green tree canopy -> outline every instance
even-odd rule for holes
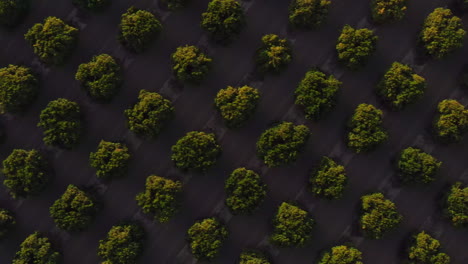
[[[147,49],[152,43],[156,38],[162,29],[162,26],[159,20],[151,13],[145,10],[140,10],[134,7],[130,7],[121,17],[121,22],[119,26],[119,30],[120,30],[118,39],[125,47],[134,52],[138,53],[143,51]]]
[[[49,166],[42,154],[35,150],[14,149],[10,155],[3,161],[3,168],[2,172],[5,179],[3,183],[8,189],[9,193],[15,198],[25,198],[36,195],[43,191],[49,180]]]
[[[450,9],[444,8],[436,8],[433,12],[429,14],[425,21],[420,35],[420,39],[427,53],[436,58],[440,59],[450,53],[454,50],[463,46],[463,40],[466,33],[463,27],[461,19],[458,17],[453,15]]]
[[[95,168],[97,177],[104,179],[109,179],[124,176],[127,172],[127,167],[131,156],[128,148],[125,144],[116,142],[110,142],[101,140],[98,146],[96,151],[91,153],[89,157],[91,167]]]
[[[403,182],[408,183],[429,183],[433,181],[436,174],[440,167],[442,163],[435,158],[431,155],[417,148],[411,147],[404,149],[401,153],[397,164],[400,178]]]
[[[360,227],[366,236],[373,239],[378,239],[382,238],[385,234],[394,229],[399,225],[402,220],[402,216],[398,213],[396,205],[391,201],[385,198],[382,193],[372,193],[374,194],[365,195],[361,197],[362,205],[362,214],[360,218]]]
[[[144,232],[143,228],[136,224],[120,224],[112,227],[108,233],[105,239],[99,241],[98,255],[104,260],[102,263],[109,264],[136,264],[138,258],[141,254],[143,250]]]
[[[371,4],[372,12],[372,19],[378,23],[391,22],[401,20],[404,16],[406,12],[407,8],[407,0],[373,0]]]
[[[136,196],[136,201],[144,213],[153,215],[156,220],[161,223],[167,223],[178,210],[182,188],[182,184],[180,181],[176,181],[153,175],[147,178],[146,181],[145,190]]]
[[[76,73],[75,79],[81,82],[82,87],[84,88],[90,97],[98,101],[108,101],[117,94],[117,93],[122,81],[121,71],[120,67],[112,56],[104,54],[93,57],[91,61],[87,63],[80,64]]]
[[[366,28],[358,29],[353,28],[349,25],[345,25],[342,30],[341,34],[338,39],[336,49],[338,53],[338,57],[339,61],[343,63],[347,67],[351,69],[355,70],[365,65],[368,59],[375,51],[378,38],[372,30]]]
[[[22,242],[20,246],[20,250],[16,252],[15,256],[12,261],[12,264],[28,264],[32,263],[37,264],[57,264],[61,263],[61,255],[54,247],[48,237],[45,236],[37,232],[35,232],[29,236]]]
[[[226,204],[231,211],[235,214],[249,214],[259,207],[259,206],[263,201],[266,195],[266,186],[256,172],[243,168],[236,168],[225,182],[226,200]]]
[[[327,18],[331,1],[327,0],[293,0],[289,7],[289,22],[294,28],[303,29],[310,29],[315,28],[323,24]]]
[[[168,8],[169,10],[174,11],[181,9],[185,7],[189,1],[187,0],[161,0],[160,2]]]
[[[370,104],[360,104],[356,109],[351,119],[348,124],[349,133],[348,134],[347,141],[348,146],[358,153],[369,151],[386,140],[388,136],[387,133],[383,127],[383,112]]]
[[[25,34],[25,38],[33,48],[34,52],[43,63],[54,65],[58,65],[63,64],[65,60],[72,51],[78,40],[78,29],[75,28],[67,24],[62,20],[56,17],[47,17],[43,23],[37,23]]]
[[[413,237],[414,241],[409,250],[409,264],[450,264],[450,257],[446,254],[439,251],[441,246],[440,242],[432,237],[424,231],[422,231]]]
[[[453,225],[457,227],[468,227],[468,187],[464,187],[461,182],[457,182],[452,186],[450,191],[446,199],[446,213],[450,219]]]
[[[60,97],[59,99],[49,102],[46,108],[41,111],[38,127],[43,128],[43,140],[46,145],[54,146],[67,149],[71,149],[78,144],[82,135],[83,126],[81,118],[81,111],[79,105],[75,102]]]
[[[13,27],[21,23],[24,18],[28,12],[30,7],[30,0],[2,0],[0,3],[0,24],[9,27]]]
[[[73,4],[74,4],[85,9],[91,10],[94,11],[101,11],[110,4],[110,0],[72,0]]]
[[[286,202],[283,202],[279,207],[273,221],[274,225],[274,230],[270,238],[271,242],[282,247],[301,246],[305,245],[311,237],[311,233],[314,225],[314,220],[309,216],[308,212],[299,207]]]
[[[212,63],[212,59],[206,55],[198,48],[194,46],[185,45],[177,48],[175,52],[172,55],[172,68],[175,76],[179,81],[191,83],[195,84],[199,84],[205,77],[209,71]]]
[[[445,142],[456,142],[461,140],[464,134],[468,128],[468,110],[460,103],[457,100],[447,99],[440,102],[437,107],[438,113],[435,119],[434,124],[434,129],[437,137],[441,140]]]
[[[215,101],[215,106],[220,113],[227,126],[231,128],[235,128],[243,126],[253,113],[257,106],[260,96],[259,90],[248,86],[244,86],[236,88],[229,86],[225,89],[221,89],[217,94]]]
[[[13,229],[16,224],[16,220],[13,214],[13,213],[8,210],[0,208],[0,239],[2,238]]]
[[[35,75],[30,68],[10,64],[6,67],[0,69],[0,109],[4,112],[18,112],[23,110],[34,101],[38,92],[38,81]],[[1,0],[0,4],[4,2]]]
[[[190,245],[191,251],[195,258],[199,260],[211,260],[215,258],[219,251],[223,243],[226,239],[228,235],[228,231],[226,227],[218,220],[214,218],[208,218],[195,222],[188,230],[188,238]]]
[[[323,197],[329,199],[337,199],[341,197],[344,191],[347,182],[347,178],[344,166],[338,164],[332,159],[327,157],[323,157],[318,168],[313,172],[310,179],[311,189],[312,193],[320,197]]]
[[[330,251],[326,251],[323,255],[318,264],[363,264],[362,257],[362,253],[356,248],[344,245],[340,245],[331,248]]]
[[[220,43],[227,44],[236,38],[240,33],[245,24],[245,19],[244,12],[239,2],[235,0],[212,0],[208,5],[207,11],[202,14],[201,27],[207,31],[210,34],[211,38]]]
[[[240,257],[239,264],[271,264],[271,263],[265,255],[259,252],[253,251],[245,251],[241,253]]]
[[[313,120],[317,120],[334,107],[337,94],[342,85],[343,84],[332,75],[328,75],[318,70],[313,69],[307,72],[305,76],[301,81],[295,91],[295,104],[301,107],[305,113],[307,119]]]
[[[269,34],[262,37],[262,43],[261,47],[257,51],[256,58],[256,62],[260,72],[265,73],[269,72],[277,74],[283,69],[291,62],[292,58],[292,50],[289,41],[281,38],[275,34]]]

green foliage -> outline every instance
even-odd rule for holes
[[[295,125],[290,122],[283,122],[278,125],[268,129],[262,133],[256,145],[257,147],[257,152],[259,156],[265,163],[269,167],[275,167],[294,162],[304,147],[310,135],[309,129],[304,125]]]
[[[140,90],[138,98],[139,101],[132,108],[125,110],[124,113],[127,119],[129,129],[137,135],[144,137],[156,138],[163,129],[173,117],[174,109],[171,102],[155,92],[151,92],[144,90]]]
[[[314,223],[314,220],[309,216],[307,212],[299,207],[286,202],[283,202],[279,207],[273,221],[274,225],[274,231],[270,238],[271,242],[281,247],[304,246],[310,238]]]
[[[220,113],[227,126],[231,128],[235,128],[243,126],[253,113],[257,106],[260,96],[260,92],[256,89],[248,86],[244,86],[237,88],[229,86],[225,89],[221,89],[218,93],[215,99],[215,106]]]
[[[131,157],[127,146],[123,143],[111,142],[101,140],[97,148],[96,152],[91,152],[89,158],[91,167],[95,168],[97,177],[104,179],[109,179],[123,176],[127,173],[127,169],[128,163]]]
[[[446,202],[446,213],[449,217],[453,225],[457,227],[468,227],[468,187],[463,187],[461,182],[457,182],[452,186],[450,191],[448,194]]]
[[[336,48],[338,55],[339,60],[347,67],[351,69],[355,70],[365,65],[368,59],[375,51],[378,38],[372,30],[366,28],[360,29],[355,29],[348,25],[345,25],[342,30],[341,35],[339,36]]]
[[[47,17],[44,21],[44,23],[38,23],[31,27],[25,35],[25,38],[33,48],[34,52],[43,63],[54,65],[58,65],[63,64],[65,60],[70,54],[78,40],[78,29],[75,28],[67,24],[62,20],[56,17]]]
[[[173,215],[177,212],[179,205],[179,199],[182,189],[182,184],[180,181],[176,181],[153,175],[147,178],[146,181],[145,190],[136,196],[136,200],[138,204],[142,209],[144,213],[154,215],[155,220],[161,223],[165,223],[169,221]]]
[[[429,183],[433,181],[436,174],[440,167],[442,163],[435,158],[429,154],[422,151],[421,149],[409,147],[409,148],[404,149],[400,155],[397,166],[398,166],[399,175],[403,182],[408,183]]]
[[[329,199],[337,199],[341,197],[344,191],[347,181],[346,173],[344,166],[338,164],[332,159],[327,157],[323,157],[321,161],[320,166],[313,172],[310,180],[311,186],[311,190],[315,195]]]
[[[317,264],[363,264],[362,259],[362,253],[358,249],[344,245],[340,245],[331,248],[331,250],[324,253],[319,263]]]
[[[282,39],[277,35],[273,34],[269,34],[262,37],[262,45],[257,51],[256,58],[256,62],[260,72],[265,73],[269,72],[277,74],[287,66],[291,62],[292,58],[292,50],[289,41],[286,39]]]
[[[81,82],[82,87],[86,90],[89,96],[98,101],[108,101],[115,96],[122,81],[121,71],[120,67],[114,59],[113,57],[107,54],[101,54],[93,57],[91,61],[87,63],[80,64],[76,73],[75,79]]]
[[[201,27],[206,30],[215,41],[226,44],[235,39],[240,33],[245,24],[245,19],[243,10],[239,2],[235,0],[212,0],[208,5],[208,9],[202,15]]]
[[[391,22],[401,20],[404,16],[406,12],[407,8],[406,3],[407,5],[407,0],[373,0],[371,4],[372,12],[372,19],[378,23]]]
[[[0,239],[2,238],[9,232],[13,229],[16,224],[16,221],[14,215],[8,210],[4,209],[0,209]]]
[[[30,68],[10,64],[6,67],[0,69],[0,109],[4,112],[18,112],[23,110],[34,101],[38,92],[38,81]]]
[[[171,158],[174,162],[177,168],[184,170],[200,171],[204,172],[215,164],[219,155],[221,154],[221,148],[217,142],[215,134],[196,131],[191,131],[177,141],[175,145],[171,146],[172,154]]]
[[[68,185],[67,189],[61,197],[55,201],[53,205],[50,208],[50,214],[56,225],[61,229],[68,231],[80,231],[86,229],[92,222],[97,209],[97,205],[91,196],[74,185]]]
[[[5,179],[3,183],[8,189],[9,193],[15,198],[25,198],[36,195],[43,191],[48,182],[49,174],[48,176],[49,167],[44,157],[36,150],[32,150],[14,149],[10,155],[3,161],[3,168],[2,172]]]
[[[463,40],[466,33],[463,27],[461,19],[458,17],[453,15],[450,9],[442,8],[436,8],[433,12],[429,14],[425,21],[420,35],[420,39],[427,53],[434,57],[439,59],[449,54],[454,50],[463,46]]]
[[[262,203],[266,195],[266,186],[256,172],[243,168],[236,168],[225,182],[225,188],[227,196],[226,199],[226,204],[231,211],[235,214],[250,214]]]
[[[402,216],[398,212],[395,204],[391,201],[385,198],[382,193],[375,193],[367,195],[361,197],[362,205],[362,214],[360,220],[360,227],[367,237],[374,239],[380,239],[387,233],[398,226],[402,220]]]
[[[289,22],[294,28],[305,29],[310,29],[315,28],[323,24],[326,19],[328,14],[331,1],[327,0],[293,0],[289,7]]]
[[[185,45],[177,48],[175,52],[172,55],[172,60],[173,64],[172,68],[176,78],[181,81],[195,84],[199,84],[205,77],[209,71],[212,63],[212,59],[205,55],[201,50],[194,46]]]
[[[455,100],[447,99],[440,102],[437,107],[438,113],[435,119],[434,124],[434,128],[436,136],[442,141],[447,142],[456,142],[461,140],[464,134],[468,128],[468,110],[461,104]]]
[[[122,14],[121,21],[119,28],[119,35],[118,39],[125,47],[132,51],[137,53],[142,52],[148,48],[156,38],[162,29],[162,26],[159,20],[151,13],[145,10],[140,10],[134,7],[130,7],[126,13]]]
[[[54,146],[67,149],[71,149],[79,143],[82,133],[82,128],[81,113],[79,105],[75,102],[62,98],[49,102],[46,108],[41,111],[38,127],[42,128],[44,136],[43,139],[46,145]]]
[[[136,264],[138,258],[141,254],[143,250],[144,231],[143,228],[135,224],[122,224],[113,226],[108,233],[106,238],[99,241],[98,255],[104,260],[102,264]]]
[[[309,70],[301,81],[295,91],[295,104],[300,106],[304,110],[307,119],[313,120],[317,120],[334,107],[337,93],[343,84],[332,75],[327,75],[319,70]]]
[[[432,237],[423,231],[418,234],[414,236],[414,241],[412,245],[409,250],[409,258],[410,260],[409,264],[450,264],[450,258],[447,254],[440,252],[440,242]]]
[[[223,243],[226,239],[228,235],[228,231],[226,227],[215,218],[208,218],[196,222],[189,228],[188,233],[188,238],[190,246],[192,253],[196,259],[201,260],[211,260],[215,258],[219,251]]]
[[[0,0],[0,24],[9,27],[13,27],[19,24],[23,19],[26,15],[29,10],[30,4],[30,0]]]
[[[160,0],[161,3],[166,6],[169,10],[174,11],[181,9],[187,5],[188,0]]]
[[[348,125],[349,131],[347,139],[348,139],[348,146],[358,153],[369,151],[386,140],[388,136],[382,125],[383,123],[383,112],[372,105],[368,104],[360,104],[356,109]]]
[[[239,264],[268,264],[272,263],[268,260],[269,259],[262,254],[262,253],[250,251],[245,251],[241,253],[240,257]]]
[[[15,256],[13,259],[12,264],[56,264],[61,263],[61,254],[55,250],[49,238],[36,232],[29,236],[21,243],[19,252],[18,250]]]
[[[83,8],[94,11],[101,11],[107,6],[111,3],[110,2],[109,0],[72,0],[73,4],[74,4]]]

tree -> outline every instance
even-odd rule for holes
[[[195,222],[188,230],[188,238],[190,245],[191,251],[194,256],[197,260],[211,260],[215,258],[219,251],[223,243],[226,239],[228,235],[228,230],[220,221],[215,218],[208,218]]]
[[[347,178],[344,166],[338,164],[333,160],[327,157],[323,157],[318,168],[313,172],[310,179],[311,189],[312,193],[320,197],[331,199],[337,199],[341,197],[344,191],[347,182]]]
[[[98,254],[104,261],[101,263],[110,264],[136,264],[138,258],[141,254],[143,250],[143,242],[145,234],[143,228],[136,224],[132,224],[122,224],[113,226],[108,233],[106,238],[99,241]]]
[[[27,264],[31,263],[38,264],[56,264],[61,263],[61,255],[54,247],[48,237],[45,236],[37,232],[35,232],[27,237],[20,245],[20,250],[16,252],[15,256],[13,259],[12,264]]]
[[[378,93],[385,102],[395,109],[402,109],[407,105],[413,103],[423,95],[425,90],[426,84],[425,79],[419,75],[415,73],[411,67],[397,62],[394,62],[385,74],[378,86]]]
[[[310,238],[314,223],[314,220],[309,216],[308,212],[299,207],[286,202],[283,202],[279,207],[273,221],[274,225],[274,229],[273,233],[270,237],[270,240],[275,244],[282,247],[300,246],[304,246]]]
[[[75,77],[76,80],[80,81],[82,86],[86,91],[90,97],[98,101],[108,101],[116,95],[122,81],[121,71],[120,67],[112,56],[104,54],[93,57],[91,61],[87,63],[80,64]]]
[[[0,108],[2,112],[20,112],[33,102],[37,95],[38,91],[38,80],[30,68],[10,64],[6,67],[0,69]],[[0,4],[4,2],[1,0]]]
[[[78,29],[75,28],[67,24],[62,20],[56,17],[47,17],[44,21],[44,23],[37,23],[25,34],[25,38],[33,48],[34,52],[43,63],[54,65],[59,65],[64,63],[66,58],[69,56],[78,40]]]
[[[462,104],[455,100],[451,99],[447,99],[440,102],[437,107],[438,113],[434,121],[434,128],[436,136],[443,142],[456,142],[461,140],[464,134],[468,128],[468,111]]]
[[[108,0],[72,0],[73,4],[74,4],[85,9],[87,9],[93,11],[101,11],[110,4],[110,1]]]
[[[409,148],[404,149],[401,153],[397,164],[398,168],[399,175],[402,181],[406,183],[422,183],[424,184],[432,182],[440,167],[442,163],[435,158],[431,155],[421,150],[421,149],[409,147]]]
[[[168,8],[169,10],[174,11],[181,9],[185,7],[188,1],[189,0],[161,0],[160,2]]]
[[[43,139],[46,145],[54,146],[67,149],[71,149],[78,144],[82,135],[82,130],[81,111],[79,105],[75,102],[62,98],[49,102],[46,108],[41,111],[38,127],[42,128],[44,136]]]
[[[295,91],[295,104],[301,107],[305,113],[307,119],[313,120],[317,120],[332,109],[335,104],[336,96],[342,85],[343,84],[332,75],[328,75],[318,70],[309,70],[301,81]]]
[[[212,0],[208,5],[208,10],[202,14],[201,27],[209,33],[211,38],[219,43],[226,44],[234,40],[240,33],[245,24],[245,19],[244,12],[239,2],[235,0]]]
[[[251,251],[245,251],[241,253],[240,257],[239,264],[269,264],[271,263],[265,255],[259,252]]]
[[[91,152],[89,158],[91,167],[95,168],[97,177],[104,179],[109,179],[123,176],[127,173],[127,169],[129,161],[131,157],[128,147],[125,144],[116,142],[110,142],[101,140],[97,148],[96,152]]]
[[[400,224],[402,220],[402,216],[398,212],[395,204],[391,201],[385,198],[382,193],[372,193],[374,194],[365,195],[361,197],[362,205],[362,214],[360,218],[360,227],[366,236],[373,239],[378,239],[382,238],[385,234],[394,229]]]
[[[237,88],[229,86],[225,89],[221,89],[217,94],[215,101],[215,107],[220,113],[227,126],[231,128],[237,128],[243,126],[246,122],[251,116],[257,107],[260,96],[259,90],[248,86],[244,86]]]
[[[28,12],[30,7],[30,0],[2,0],[0,3],[0,24],[7,27],[13,27],[21,23],[24,18]]]
[[[357,249],[356,248],[344,245],[340,245],[331,248],[331,250],[324,253],[319,263],[317,264],[363,264],[362,257],[362,252]]]
[[[383,112],[370,104],[360,104],[356,109],[348,125],[349,132],[347,138],[348,142],[348,146],[358,153],[369,151],[386,140],[388,136],[382,125],[383,123]]]
[[[433,12],[429,14],[424,23],[420,36],[420,40],[428,54],[438,59],[439,59],[447,55],[456,49],[463,46],[463,40],[466,33],[463,27],[461,19],[458,17],[453,15],[450,9],[442,8],[436,8]]]
[[[409,256],[408,256],[410,260],[409,264],[450,264],[450,258],[447,254],[440,252],[440,242],[432,237],[423,231],[413,237],[414,241],[409,250]]]
[[[407,8],[407,0],[373,0],[371,4],[372,12],[372,17],[375,22],[380,23],[391,22],[401,20],[404,16],[406,12]]]
[[[231,211],[235,214],[250,214],[262,203],[266,195],[266,186],[256,172],[243,168],[236,168],[225,182],[226,200],[226,204]]]
[[[309,129],[304,125],[295,125],[290,122],[283,122],[275,126],[268,129],[262,133],[256,145],[257,147],[257,152],[259,156],[265,163],[269,167],[275,167],[294,162],[304,147],[309,137],[310,133]]]
[[[293,28],[302,29],[312,29],[317,27],[321,25],[325,22],[328,15],[330,5],[332,1],[326,0],[293,0],[289,7],[289,22]]]
[[[215,134],[196,131],[191,131],[177,141],[175,145],[171,146],[172,154],[171,158],[177,168],[184,170],[199,171],[204,172],[215,164],[219,155],[221,154],[221,148],[217,142]]]
[[[70,184],[62,196],[54,202],[49,211],[52,219],[59,228],[68,231],[80,231],[86,229],[92,222],[97,209],[97,204],[91,196],[77,187]]]
[[[461,182],[457,182],[452,186],[450,191],[447,196],[446,201],[446,214],[450,219],[453,225],[457,227],[464,227],[468,226],[468,187],[464,187]]]
[[[16,224],[16,220],[13,214],[8,210],[4,209],[0,209],[0,239],[2,238],[13,229]]]
[[[176,181],[153,175],[147,178],[146,181],[145,190],[136,196],[136,201],[144,213],[153,215],[156,221],[163,223],[167,223],[178,210],[180,197],[182,190],[182,184],[180,181]]]
[[[365,65],[368,59],[375,51],[378,38],[372,30],[366,28],[360,29],[355,29],[348,25],[345,25],[342,30],[341,34],[338,39],[338,42],[336,46],[339,61],[343,63],[347,67],[353,70],[355,70]]]
[[[162,130],[169,122],[173,117],[174,109],[171,102],[155,92],[151,92],[144,90],[140,90],[137,103],[132,108],[125,110],[124,114],[126,116],[129,129],[136,134],[143,137],[156,138]]]
[[[147,49],[154,40],[155,40],[162,29],[162,26],[159,20],[151,13],[145,10],[140,10],[134,7],[130,7],[126,13],[122,14],[121,21],[119,28],[119,34],[118,38],[121,43],[127,48],[132,51],[137,53],[142,52]]]
[[[8,189],[9,193],[15,198],[25,198],[37,195],[45,189],[49,179],[49,166],[42,154],[35,150],[14,149],[10,155],[3,161],[3,168],[2,172],[5,179],[3,183]]]
[[[262,37],[262,43],[261,47],[257,50],[256,57],[256,62],[259,69],[261,73],[265,73],[269,72],[277,74],[287,66],[291,62],[292,58],[292,52],[289,41],[281,38],[277,35],[273,34],[269,34]]]
[[[194,46],[185,45],[177,48],[175,52],[172,55],[172,60],[173,64],[172,68],[175,76],[179,81],[191,83],[195,84],[199,84],[205,78],[211,67],[212,59],[204,54],[201,50]]]

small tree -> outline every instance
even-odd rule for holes
[[[108,0],[72,0],[73,4],[74,4],[82,8],[87,9],[93,11],[101,11],[110,4],[110,1]]]
[[[395,204],[391,201],[385,198],[382,193],[375,193],[367,195],[361,197],[362,205],[362,214],[360,218],[360,227],[366,236],[373,239],[379,239],[383,237],[383,235],[394,229],[399,225],[402,220],[402,216],[398,212]]]
[[[7,234],[14,228],[16,224],[16,220],[13,214],[8,210],[4,209],[0,209],[0,239],[2,239]]]
[[[172,68],[175,76],[179,81],[191,83],[195,84],[199,84],[205,78],[211,67],[212,59],[204,54],[201,50],[194,46],[187,46],[178,47],[172,55],[172,60],[173,64]]]
[[[442,163],[432,156],[430,154],[426,153],[420,149],[410,147],[403,150],[400,155],[397,166],[398,166],[399,175],[402,181],[406,183],[422,183],[424,184],[432,182],[440,167]]]
[[[212,39],[222,44],[226,44],[234,40],[240,33],[245,24],[245,19],[244,12],[239,2],[235,0],[212,0],[208,5],[208,9],[202,15],[201,27],[209,33]]]
[[[30,7],[30,0],[2,0],[0,3],[0,24],[9,27],[13,27],[21,23],[24,18],[28,12]]]
[[[436,8],[433,12],[429,14],[424,23],[420,36],[420,40],[426,51],[430,55],[439,59],[447,55],[456,49],[463,46],[463,40],[466,33],[463,27],[461,19],[458,17],[453,15],[450,9],[442,8]]]
[[[274,225],[274,231],[270,238],[271,242],[281,247],[304,246],[310,238],[314,223],[314,220],[309,216],[308,212],[299,207],[286,202],[283,202],[279,207],[273,221]]]
[[[167,223],[178,210],[182,188],[182,184],[180,181],[176,181],[153,175],[147,178],[146,181],[145,190],[136,196],[136,201],[144,213],[153,215],[155,220],[161,223]]]
[[[187,0],[162,0],[159,2],[166,6],[169,10],[174,11],[184,8],[189,1]]]
[[[44,21],[44,23],[37,23],[25,34],[25,38],[33,48],[34,52],[43,63],[54,65],[59,65],[64,63],[65,59],[69,56],[78,40],[78,29],[75,28],[67,24],[57,17],[47,17]]]
[[[215,106],[220,113],[227,126],[231,128],[235,128],[243,126],[246,122],[251,116],[257,107],[260,96],[259,90],[248,86],[244,86],[237,88],[229,86],[225,89],[221,89],[218,93],[215,99]]]
[[[43,191],[48,182],[49,176],[49,167],[44,157],[36,150],[32,150],[14,149],[10,155],[3,161],[3,168],[2,172],[5,179],[2,183],[7,187],[10,194],[15,198],[25,198],[36,195]]]
[[[348,125],[349,132],[348,134],[347,141],[348,146],[358,153],[369,151],[386,140],[388,136],[382,125],[383,123],[383,112],[372,105],[368,104],[360,104],[356,109]]]
[[[119,35],[118,39],[125,47],[134,52],[138,53],[143,51],[147,49],[152,43],[156,38],[162,29],[162,26],[159,20],[151,13],[145,10],[140,10],[134,7],[130,7],[126,13],[122,14],[121,21],[119,28]]]
[[[343,63],[347,67],[351,69],[355,70],[365,65],[368,59],[375,51],[378,38],[372,30],[366,28],[360,29],[355,29],[348,25],[345,25],[342,30],[341,34],[338,39],[336,49],[338,53],[338,57],[339,61]]]
[[[38,90],[38,82],[34,74],[30,68],[10,64],[6,67],[0,69],[0,109],[4,112],[19,112],[25,109],[29,105],[31,104],[36,97]],[[1,0],[0,3],[4,3]]]
[[[90,97],[98,101],[108,101],[116,95],[122,81],[121,71],[120,67],[112,56],[104,54],[93,57],[91,61],[87,63],[80,64],[75,77],[76,80],[80,81],[82,86],[86,91]]]
[[[228,231],[226,227],[215,218],[207,218],[200,221],[195,222],[188,230],[188,238],[190,245],[191,251],[195,258],[199,260],[211,260],[215,258],[219,251],[223,243],[226,239],[228,235]]]
[[[332,109],[335,104],[336,96],[341,86],[343,84],[332,75],[327,75],[319,70],[309,70],[301,81],[295,91],[295,104],[301,107],[305,113],[307,119],[313,120],[317,120]]]
[[[292,50],[289,41],[281,38],[277,35],[273,34],[269,34],[262,37],[262,46],[257,50],[256,59],[257,66],[261,73],[266,73],[270,72],[276,74],[277,74],[287,66],[291,62],[292,58]]]
[[[98,255],[105,261],[102,263],[117,264],[136,264],[138,258],[141,254],[143,250],[143,242],[145,234],[143,228],[136,224],[120,224],[112,227],[108,233],[106,238],[99,241]]]
[[[109,179],[123,176],[127,173],[127,169],[129,161],[131,157],[127,146],[123,143],[111,142],[101,140],[97,148],[96,152],[91,152],[89,158],[91,167],[95,168],[97,177],[104,179]]]
[[[20,250],[16,252],[15,256],[12,261],[12,264],[23,264],[27,263],[42,264],[56,264],[61,263],[61,255],[54,247],[48,237],[45,236],[37,232],[35,232],[29,236],[22,242],[20,246]]]
[[[344,191],[347,182],[347,178],[344,166],[338,164],[332,159],[327,157],[323,157],[318,168],[312,173],[312,177],[310,179],[311,189],[312,193],[320,197],[331,199],[337,199],[341,197]]]
[[[409,249],[409,254],[410,264],[446,264],[450,264],[450,258],[447,254],[440,252],[441,245],[439,241],[423,231],[413,237],[414,240],[413,243]]]
[[[447,99],[440,102],[437,107],[438,113],[434,121],[434,128],[436,136],[442,141],[447,142],[456,142],[461,140],[464,134],[468,128],[468,110],[461,104],[455,100]]]
[[[241,253],[240,257],[239,264],[271,264],[271,263],[265,255],[259,252],[251,251],[245,251]]]
[[[330,5],[332,1],[326,0],[293,0],[289,7],[289,22],[292,27],[300,29],[310,29],[315,28],[321,25],[325,22],[328,15]]]
[[[372,17],[374,21],[378,23],[391,22],[401,20],[404,16],[406,12],[407,8],[407,0],[373,0],[371,4],[372,12]]]
[[[446,199],[446,214],[450,219],[453,225],[457,227],[468,227],[468,187],[464,187],[461,182],[457,182],[452,186],[450,191]]]
[[[340,245],[331,248],[330,251],[325,252],[320,260],[318,264],[363,264],[362,257],[362,252],[357,249],[356,248],[344,245]]]
[[[180,138],[171,148],[172,152],[171,158],[177,168],[184,170],[199,171],[204,172],[215,164],[219,155],[221,154],[221,148],[217,142],[215,134],[197,131],[193,131],[187,133],[184,137]]]
[[[75,102],[66,99],[60,98],[49,103],[46,108],[41,111],[38,127],[42,128],[44,136],[43,139],[46,145],[54,146],[67,149],[71,149],[78,144],[82,135],[82,128],[81,113],[79,105]]]
[[[226,200],[226,204],[231,211],[235,214],[249,214],[259,207],[259,206],[263,201],[266,195],[266,186],[256,172],[243,168],[236,168],[225,182],[225,190],[227,195]]]

